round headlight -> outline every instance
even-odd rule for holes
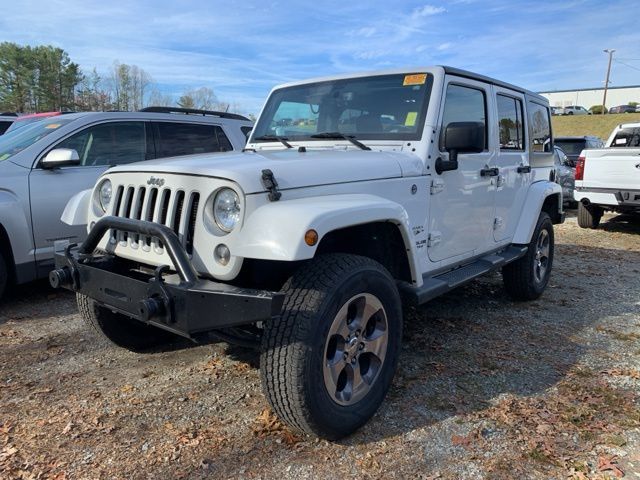
[[[219,228],[225,232],[231,232],[239,222],[241,209],[238,194],[233,190],[229,188],[222,188],[217,194],[213,203],[213,212],[215,221]]]
[[[107,179],[102,182],[99,188],[98,195],[99,202],[100,206],[104,212],[106,212],[110,204],[112,197],[112,186],[111,181]]]

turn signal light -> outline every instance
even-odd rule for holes
[[[315,230],[311,229],[305,233],[305,243],[309,246],[315,246],[318,240],[318,234]]]
[[[580,156],[577,161],[576,165],[575,176],[575,180],[583,180],[584,174],[585,161],[585,157],[584,156]]]

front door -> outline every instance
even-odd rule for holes
[[[91,126],[61,141],[51,148],[67,148],[76,150],[80,158],[80,165],[50,169],[34,168],[31,172],[29,180],[36,263],[48,263],[53,257],[53,245],[56,240],[68,239],[73,243],[82,241],[86,236],[86,226],[70,226],[63,223],[60,219],[66,205],[72,196],[82,191],[93,187],[98,177],[111,166],[146,159],[147,142],[145,136],[145,122],[130,122],[112,122]]]
[[[493,244],[492,236],[495,187],[491,176],[483,176],[481,171],[490,167],[494,159],[495,142],[490,141],[483,152],[458,155],[458,169],[444,172],[440,175],[434,172],[430,209],[428,252],[431,262],[437,262],[449,259],[452,262],[472,256],[483,251]],[[483,122],[485,126],[485,137],[489,142],[495,129],[488,121],[488,99],[491,92],[488,86],[471,80],[447,77],[445,88],[446,93],[441,107],[439,156],[444,160],[448,160],[448,153],[444,151],[444,132],[448,124],[454,122]]]

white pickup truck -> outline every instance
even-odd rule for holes
[[[578,202],[578,222],[581,228],[597,228],[605,211],[611,211],[619,213],[640,215],[640,123],[619,124],[613,131],[603,149],[595,149],[583,150],[576,164],[574,199]]]

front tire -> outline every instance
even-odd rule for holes
[[[402,336],[402,310],[399,294],[394,280],[384,267],[369,258],[342,254],[331,254],[316,258],[296,272],[282,288],[286,295],[282,316],[267,322],[264,331],[260,364],[263,389],[270,404],[281,419],[296,430],[333,440],[343,437],[355,431],[374,415],[386,395],[396,369]]]
[[[80,315],[91,331],[98,342],[104,346],[117,346],[135,352],[140,352],[171,343],[176,340],[177,336],[153,326],[149,326],[121,314],[112,311],[97,304],[93,299],[78,293],[76,297]]]
[[[549,216],[546,212],[541,212],[526,254],[519,259],[503,267],[502,272],[504,286],[508,294],[516,300],[533,300],[539,298],[548,284],[552,267],[554,255],[554,236],[553,225]]]
[[[578,211],[577,215],[578,225],[582,228],[597,229],[599,225],[604,212],[602,208],[595,205],[586,206],[581,202],[579,202],[578,207]]]

